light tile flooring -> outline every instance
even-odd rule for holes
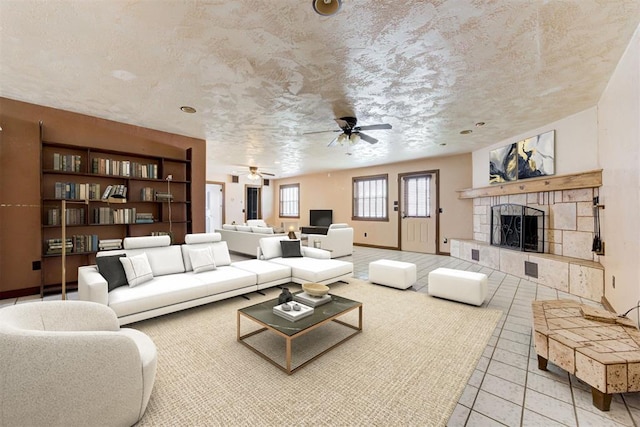
[[[502,310],[503,314],[448,423],[448,427],[463,426],[635,426],[640,425],[640,392],[613,396],[610,412],[601,412],[591,404],[590,387],[549,362],[548,371],[539,371],[531,333],[531,300],[538,299],[578,298],[565,293],[487,268],[446,256],[438,256],[362,247],[354,247],[354,255],[340,259],[354,261],[354,276],[364,280],[368,279],[368,263],[382,258],[416,263],[417,267],[418,281],[413,291],[426,293],[428,288],[427,277],[430,271],[439,267],[445,267],[486,273],[489,279],[489,296],[482,306]],[[0,301],[0,306],[40,299],[34,296]],[[69,299],[77,299],[77,293],[69,293]],[[586,304],[600,305],[587,300],[581,300]],[[44,299],[60,299],[59,294]],[[234,255],[232,259],[245,259]]]

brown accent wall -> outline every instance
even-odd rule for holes
[[[39,121],[43,123],[43,140],[53,142],[115,150],[147,155],[184,158],[186,149],[192,148],[192,232],[204,232],[205,226],[204,220],[206,159],[206,144],[204,140],[167,133],[140,127],[8,99],[0,97],[0,126],[4,129],[0,133],[0,298],[38,293],[40,284],[40,271],[32,270],[32,261],[40,261],[42,248],[40,209],[40,154]]]

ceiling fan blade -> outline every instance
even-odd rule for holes
[[[374,144],[378,142],[378,140],[368,135],[362,133],[358,133],[361,139],[371,144]]]
[[[327,147],[331,147],[337,140],[338,138],[337,136],[327,145]]]
[[[388,129],[392,129],[392,126],[389,124],[374,124],[376,125],[371,125],[359,126],[354,129],[356,130],[371,130]]]
[[[307,132],[301,134],[303,135],[316,134],[321,133],[338,132],[342,132],[342,130],[341,129],[338,129],[334,130],[327,130],[319,131]]]
[[[271,173],[264,172],[260,172],[261,175],[271,176],[275,176],[275,174]]]

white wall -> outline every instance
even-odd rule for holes
[[[603,185],[600,192],[600,201],[606,206],[602,213],[602,236],[605,243],[605,256],[599,258],[605,269],[605,296],[618,312],[623,312],[632,307],[640,300],[640,102],[640,25],[598,102],[599,142],[599,157],[600,165],[603,169]],[[616,279],[616,287],[613,289],[613,275]]]
[[[216,174],[207,171],[207,181],[225,182],[225,223],[229,223],[235,222],[241,224],[245,222],[245,215],[243,211],[245,200],[245,185],[254,185],[254,181],[250,181],[240,174],[238,183],[233,183],[231,179],[231,175],[225,174]],[[262,186],[262,217],[268,224],[278,226],[281,224],[274,222],[273,203],[274,197],[273,193],[274,185],[274,180],[270,180],[270,186]]]
[[[597,108],[594,107],[536,129],[517,135],[476,151],[472,152],[473,170],[473,188],[489,186],[489,154],[491,150],[555,129],[555,175],[562,175],[599,169],[598,160]]]

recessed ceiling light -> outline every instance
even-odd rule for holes
[[[187,113],[191,114],[196,113],[196,109],[190,106],[181,106],[180,109],[182,111],[186,113]]]
[[[476,128],[477,127],[481,127],[485,125],[487,123],[480,121],[482,122],[479,122],[475,123]]]
[[[466,135],[467,134],[471,134],[473,131],[469,129],[464,130],[460,131],[460,134]]]

